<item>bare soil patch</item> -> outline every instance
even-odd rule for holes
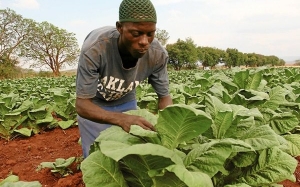
[[[45,168],[39,171],[36,171],[41,162],[54,162],[58,158],[62,158],[66,159],[72,157],[81,157],[82,153],[81,147],[78,142],[79,138],[79,132],[78,127],[73,127],[65,130],[58,128],[42,132],[31,137],[18,137],[12,140],[8,141],[0,138],[0,179],[3,179],[12,174],[19,176],[20,181],[39,181],[43,187],[83,187],[82,175],[81,171],[77,169],[77,163],[73,164],[70,168],[74,173],[64,177],[63,177],[57,173],[52,173],[50,168]]]

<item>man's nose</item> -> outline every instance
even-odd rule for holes
[[[145,46],[149,44],[148,37],[146,35],[142,35],[140,38],[139,43],[140,45]]]

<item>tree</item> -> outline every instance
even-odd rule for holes
[[[263,65],[267,65],[278,66],[280,64],[280,60],[277,56],[271,55],[273,56],[267,56],[265,57],[266,61],[267,62]]]
[[[75,64],[78,59],[80,50],[74,33],[70,33],[63,29],[60,29],[52,24],[45,22],[37,23],[30,33],[29,37],[26,37],[25,46],[22,50],[22,56],[26,56],[27,60],[33,61],[30,67],[40,68],[45,66],[50,68],[53,72],[56,77],[60,74],[60,70],[65,67],[66,64],[71,65]]]
[[[18,61],[14,58],[9,58],[8,56],[4,54],[5,55],[0,56],[0,79],[15,78],[19,76],[16,76],[20,74],[20,69],[16,67],[16,64],[18,64]]]
[[[244,54],[241,52],[240,52],[236,49],[227,48],[226,52],[227,54],[226,63],[225,63],[228,68],[237,66],[245,65],[244,60]]]
[[[168,52],[169,58],[169,62],[167,62],[173,66],[175,70],[180,70],[182,67],[184,62],[182,62],[179,58],[181,52],[180,49],[179,49],[177,44],[168,44],[166,47],[166,48]]]
[[[255,53],[248,53],[247,55],[247,59],[245,63],[246,67],[256,67],[257,65],[257,58]]]
[[[18,52],[18,51],[23,43],[23,42],[28,35],[32,29],[31,29],[34,24],[33,20],[28,19],[24,19],[21,15],[16,14],[16,12],[10,9],[5,9],[7,10],[0,10],[0,56],[5,56],[5,58],[9,58],[7,60],[11,59],[12,55],[16,57]]]
[[[284,66],[286,63],[283,59],[279,59],[279,64],[277,65],[281,66]]]
[[[0,78],[12,78],[16,77],[20,70],[16,67],[19,62],[18,59],[18,55],[25,39],[29,34],[34,23],[31,19],[25,19],[20,15],[16,14],[16,12],[10,9],[0,10]]]
[[[157,38],[160,43],[164,46],[166,45],[168,40],[170,37],[169,38],[169,34],[166,30],[162,30],[158,28],[157,29],[155,34],[155,38]]]
[[[198,57],[196,45],[192,39],[191,38],[187,38],[185,41],[178,39],[176,43],[172,44],[168,44],[166,47],[167,50],[169,55],[169,63],[173,66],[175,70],[179,70],[183,67],[187,67],[187,68],[191,69],[196,67],[196,63],[198,59]]]
[[[212,68],[216,66],[219,63],[226,59],[226,52],[223,50],[217,48],[205,47],[197,47],[198,55],[198,60],[202,62],[203,67],[207,67],[208,66]]]

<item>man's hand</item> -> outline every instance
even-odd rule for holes
[[[124,131],[129,132],[130,130],[131,125],[137,125],[143,128],[143,129],[155,131],[155,129],[153,125],[144,118],[140,116],[125,114],[121,113],[122,118],[119,118],[119,120],[116,125],[119,125]]]
[[[130,126],[133,125],[137,125],[147,130],[155,130],[154,126],[141,116],[131,115],[118,112],[115,112],[107,111],[94,104],[91,100],[92,99],[83,99],[77,98],[76,101],[76,110],[78,114],[82,117],[98,123],[105,123],[120,126],[124,131],[129,132],[130,130]]]

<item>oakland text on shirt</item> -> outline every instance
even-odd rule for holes
[[[139,81],[129,82],[131,83],[125,83],[125,80],[121,79],[111,76],[110,75],[109,80],[107,76],[106,76],[100,80],[98,80],[98,87],[97,91],[101,94],[104,99],[108,101],[116,100],[122,97],[137,87],[140,83]],[[123,86],[128,85],[127,88]]]

